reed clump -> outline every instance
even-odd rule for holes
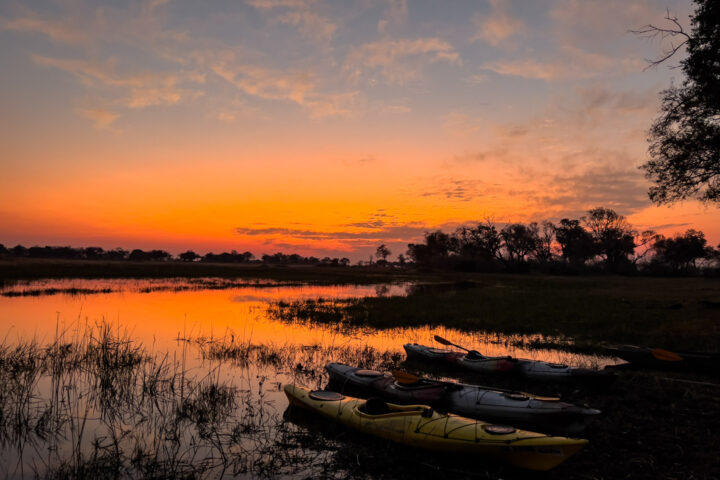
[[[101,323],[76,327],[75,332],[59,331],[52,343],[43,344],[36,339],[3,342],[0,347],[0,466],[10,477],[70,478],[218,478],[243,474],[255,477],[273,477],[279,472],[316,472],[325,468],[327,451],[321,455],[292,439],[301,438],[300,428],[284,421],[268,394],[268,376],[254,376],[241,369],[242,378],[223,376],[220,361],[207,359],[203,368],[188,369],[185,363],[187,343],[182,346],[182,356],[151,352],[116,325]],[[259,347],[251,350],[268,365],[279,364],[290,355]],[[228,344],[221,351],[233,351]]]

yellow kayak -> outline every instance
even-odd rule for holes
[[[360,431],[403,444],[431,450],[457,453],[478,454],[500,459],[512,465],[527,469],[544,471],[552,469],[580,450],[587,444],[587,440],[553,436],[520,430],[504,425],[497,425],[452,415],[438,413],[428,406],[416,405],[404,406],[387,403],[378,399],[367,400],[345,396],[335,392],[323,391],[314,391],[294,385],[285,385],[284,390],[291,404],[316,412]]]

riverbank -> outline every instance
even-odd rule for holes
[[[465,277],[464,288],[421,288],[405,297],[398,296],[329,301],[304,300],[289,303],[277,302],[272,311],[276,318],[291,321],[305,321],[379,328],[426,325],[447,327],[467,331],[487,331],[508,334],[539,334],[548,338],[549,344],[543,346],[572,348],[588,352],[597,351],[603,342],[639,344],[681,350],[720,351],[720,280],[700,278],[656,278],[605,276],[587,277],[568,277],[497,275]]]

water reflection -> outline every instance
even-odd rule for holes
[[[379,330],[274,320],[267,312],[272,302],[316,299],[338,300],[364,296],[403,295],[414,285],[402,284],[375,286],[316,286],[203,279],[187,280],[58,280],[15,284],[0,291],[0,366],[0,469],[15,478],[60,471],[68,475],[114,476],[122,468],[126,476],[193,476],[198,477],[249,476],[314,476],[345,471],[335,460],[338,449],[331,438],[308,440],[306,430],[282,419],[287,402],[279,385],[293,382],[309,387],[323,387],[327,378],[323,366],[331,360],[383,370],[396,368],[404,359],[403,343],[434,344],[434,334],[490,355],[509,355],[583,366],[604,366],[609,359],[525,347],[540,337],[486,333],[464,333],[453,329],[420,327]]]

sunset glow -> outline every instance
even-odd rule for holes
[[[664,47],[627,32],[663,18],[667,8],[687,24],[692,5],[681,0],[585,1],[576,0],[431,2],[397,1],[246,0],[242,1],[136,0],[121,3],[53,0],[30,2],[10,0],[0,4],[0,244],[59,245],[165,249],[171,252],[250,251],[257,256],[278,252],[365,259],[383,242],[395,257],[428,231],[490,220],[500,223],[580,218],[590,208],[604,205],[626,216],[637,230],[653,229],[667,235],[693,228],[704,231],[711,246],[720,243],[720,209],[690,201],[670,207],[653,207],[647,196],[648,184],[638,167],[647,159],[647,131],[659,108],[658,92],[681,79],[681,72],[664,66],[646,71],[647,58],[656,58]]]

